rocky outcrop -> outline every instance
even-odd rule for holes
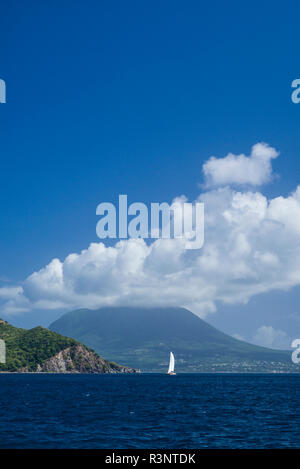
[[[0,363],[0,372],[39,373],[137,373],[135,369],[129,368],[103,359],[95,352],[76,340],[59,334],[48,329],[38,326],[29,330],[15,327],[0,319],[0,339],[5,341],[6,349],[6,359],[5,363]]]
[[[91,350],[80,344],[74,345],[63,350],[58,353],[37,366],[36,372],[57,373],[135,373],[137,370],[130,368],[121,366],[103,359]]]

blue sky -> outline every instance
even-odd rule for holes
[[[239,2],[146,2],[52,1],[13,1],[1,6],[0,31],[0,77],[7,83],[7,104],[0,104],[1,212],[0,286],[15,285],[56,258],[63,259],[72,252],[79,252],[97,240],[95,207],[102,201],[116,201],[119,194],[126,193],[131,201],[170,201],[182,193],[193,201],[200,192],[199,183],[203,182],[202,165],[212,155],[223,157],[230,152],[249,154],[253,144],[263,141],[280,151],[280,157],[273,161],[274,181],[258,189],[268,197],[287,196],[299,184],[300,160],[300,106],[291,102],[291,81],[299,76],[299,4],[279,5],[261,1],[246,5]],[[248,305],[230,307],[219,304],[216,312],[206,319],[226,332],[246,335],[248,330],[267,324],[291,334],[296,323],[287,318],[285,308],[289,304],[289,314],[296,313],[299,293],[296,287],[287,293],[269,293],[252,298]],[[58,311],[35,311],[13,316],[12,322],[25,325],[48,324]],[[272,318],[265,308],[277,310]]]

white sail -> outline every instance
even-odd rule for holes
[[[168,373],[174,372],[175,365],[175,361],[174,356],[172,352],[170,352],[170,359]]]

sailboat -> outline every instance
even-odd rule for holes
[[[175,364],[175,360],[174,356],[172,352],[170,352],[170,357],[169,368],[167,374],[170,375],[176,375],[175,371],[174,373]]]

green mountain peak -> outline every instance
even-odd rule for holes
[[[170,350],[175,354],[176,371],[187,372],[263,372],[300,371],[291,361],[290,352],[281,350],[273,350],[241,341],[219,331],[185,308],[167,307],[148,308],[144,307],[105,307],[98,310],[81,309],[67,313],[50,325],[50,329],[65,335],[75,337],[94,349],[102,356],[145,371],[154,371],[163,372],[167,370]]]

